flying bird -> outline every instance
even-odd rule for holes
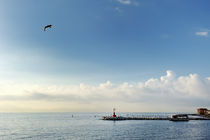
[[[44,27],[44,31],[48,30],[47,29],[47,28],[51,28],[53,26],[51,25],[47,25]]]

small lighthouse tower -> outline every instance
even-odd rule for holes
[[[115,111],[117,110],[114,108],[113,109],[113,113],[112,117],[116,117]]]

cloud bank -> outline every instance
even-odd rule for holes
[[[210,77],[202,79],[198,74],[190,74],[186,76],[181,76],[177,77],[173,71],[168,70],[165,75],[158,78],[151,78],[144,82],[130,83],[125,82],[120,84],[116,84],[109,81],[95,85],[82,84],[78,85],[61,85],[63,86],[53,85],[44,86],[38,85],[21,85],[14,83],[6,84],[4,83],[0,84],[0,101],[14,102],[37,101],[52,103],[74,103],[78,105],[81,104],[86,104],[86,107],[91,104],[97,105],[99,103],[101,108],[106,108],[107,104],[111,105],[126,106],[132,105],[132,104],[136,106],[141,105],[140,109],[145,108],[149,108],[149,110],[154,110],[158,107],[164,111],[168,111],[171,109],[174,111],[178,110],[182,111],[186,111],[191,110],[198,107],[210,106]],[[137,106],[133,111],[139,111]]]

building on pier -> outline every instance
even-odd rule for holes
[[[197,114],[200,115],[210,115],[210,110],[209,110],[206,108],[198,108],[197,110]]]
[[[116,117],[115,110],[117,109],[113,108],[113,113],[112,117]]]

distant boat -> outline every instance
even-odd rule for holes
[[[182,114],[178,114],[180,115],[172,115],[170,119],[170,121],[189,121],[188,115]]]

